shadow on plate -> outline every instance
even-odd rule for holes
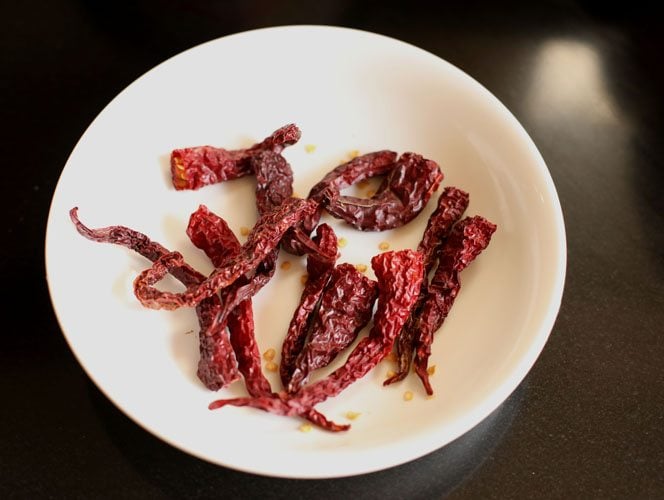
[[[458,487],[479,468],[501,441],[520,408],[524,390],[521,386],[496,410],[476,427],[447,446],[409,463],[374,473],[344,478],[319,480],[280,479],[253,475],[213,465],[188,455],[162,442],[136,425],[110,402],[90,383],[91,400],[112,441],[129,463],[144,480],[170,497],[205,498],[209,497],[278,499],[283,498],[394,498],[423,499],[443,497]],[[140,497],[141,491],[134,491]]]

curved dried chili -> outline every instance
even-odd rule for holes
[[[342,219],[357,229],[364,231],[380,231],[399,227],[407,223],[420,213],[444,177],[437,163],[414,153],[403,153],[381,184],[375,195],[370,198],[362,198],[340,195],[338,191],[326,191],[325,209],[333,216]]]
[[[221,308],[221,303],[218,296],[214,295],[200,302],[196,309],[200,327],[199,340],[199,347],[200,355],[197,374],[206,387],[215,391],[228,385],[239,378],[237,364],[232,346],[225,329],[216,325],[214,320]],[[167,249],[158,243],[151,240],[144,234],[123,226],[113,226],[104,228],[90,229],[79,220],[76,207],[70,211],[70,217],[78,232],[83,236],[93,241],[121,245],[134,251],[153,262],[170,253]],[[184,262],[181,266],[172,269],[172,275],[186,286],[194,286],[202,283],[206,277]]]
[[[215,269],[205,281],[180,293],[176,293],[158,290],[153,285],[162,279],[169,270],[179,265],[183,260],[181,255],[175,252],[162,257],[155,262],[152,267],[142,272],[134,281],[134,293],[144,306],[154,309],[175,309],[185,306],[193,307],[202,300],[212,295],[218,290],[232,284],[241,276],[256,269],[260,264],[277,246],[284,233],[291,227],[316,210],[315,202],[290,198],[275,210],[262,216],[250,234],[247,241],[242,247],[240,253],[223,266]]]
[[[469,265],[488,245],[492,235],[496,229],[496,225],[479,216],[474,216],[462,220],[453,227],[448,237],[439,252],[439,263],[428,287],[427,297],[421,308],[415,326],[416,333],[414,367],[424,386],[428,395],[433,394],[427,369],[434,334],[442,325],[449,312],[460,289],[459,273]]]

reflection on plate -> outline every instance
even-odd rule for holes
[[[186,452],[220,465],[267,475],[308,478],[360,474],[403,463],[441,447],[477,424],[511,393],[531,367],[547,339],[560,304],[566,260],[564,227],[559,203],[549,173],[536,148],[514,117],[485,89],[454,66],[411,45],[370,33],[332,27],[285,27],[248,32],[209,42],[166,61],[130,85],[101,112],[72,151],[53,197],[46,239],[47,273],[52,300],[65,337],[88,375],[119,408],[150,432]],[[427,400],[415,376],[385,389],[381,383],[390,367],[387,361],[340,395],[318,406],[329,418],[342,422],[347,411],[360,412],[349,433],[298,432],[299,421],[245,408],[206,409],[209,402],[218,397],[245,394],[241,381],[214,395],[196,380],[197,349],[195,313],[190,309],[170,312],[142,309],[133,296],[130,283],[147,262],[120,247],[90,243],[78,235],[68,218],[68,209],[79,205],[81,220],[94,227],[121,224],[140,230],[171,249],[178,249],[193,266],[205,272],[212,270],[203,255],[189,243],[184,232],[189,215],[201,202],[225,218],[238,234],[240,226],[252,226],[256,218],[252,180],[246,178],[189,192],[177,192],[169,185],[168,156],[172,148],[205,144],[243,148],[287,122],[296,122],[303,132],[301,142],[285,151],[295,173],[295,191],[304,195],[317,179],[355,150],[416,151],[439,162],[445,174],[443,185],[454,185],[471,193],[468,215],[481,214],[499,225],[490,247],[462,275],[462,292],[434,343],[431,363],[437,367],[433,382],[436,397]],[[293,264],[288,270],[278,269],[274,279],[254,300],[257,335],[261,350],[279,347],[301,289],[304,260],[281,254]],[[389,241],[392,249],[415,247],[435,202],[435,197],[420,216],[403,228],[383,233],[360,233],[334,221],[338,235],[349,241],[341,251],[341,262],[368,263],[381,241]],[[401,396],[410,389],[416,396],[407,403]]]

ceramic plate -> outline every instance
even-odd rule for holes
[[[510,112],[480,84],[448,62],[406,43],[374,34],[341,28],[300,26],[259,30],[221,38],[186,51],[151,70],[128,87],[103,110],[80,139],[65,166],[52,201],[46,237],[47,276],[54,307],[65,338],[88,375],[121,410],[154,435],[188,453],[217,464],[259,474],[300,478],[321,478],[365,473],[404,463],[445,445],[481,421],[518,386],[544,347],[560,305],[566,262],[565,234],[560,206],[550,175],[533,142]],[[81,220],[92,227],[122,224],[144,232],[170,249],[182,252],[189,263],[206,274],[212,269],[204,255],[190,244],[184,232],[189,216],[201,203],[225,218],[238,235],[257,220],[253,179],[245,178],[186,192],[171,188],[168,159],[173,148],[206,144],[231,148],[246,147],[290,121],[302,128],[302,140],[284,152],[295,173],[295,191],[302,195],[329,170],[353,153],[385,149],[417,152],[440,163],[445,176],[442,186],[453,185],[470,192],[468,215],[480,214],[499,225],[490,246],[462,275],[462,290],[446,322],[437,334],[432,353],[434,398],[426,398],[416,376],[386,388],[380,384],[392,366],[386,361],[340,395],[318,406],[329,418],[344,424],[347,411],[360,413],[347,433],[299,432],[300,421],[246,408],[206,409],[213,399],[247,394],[241,381],[214,395],[197,381],[197,322],[194,310],[158,311],[143,309],[132,294],[132,280],[148,263],[124,248],[93,243],[78,235],[68,217],[69,209],[78,205]],[[279,348],[302,288],[305,260],[282,253],[279,262],[290,261],[255,298],[256,333],[261,351]],[[392,249],[415,248],[438,195],[413,222],[397,230],[364,234],[327,218],[346,242],[339,261],[367,265],[382,241]],[[266,372],[276,390],[279,386],[276,374]],[[414,393],[412,401],[403,400],[406,390]]]

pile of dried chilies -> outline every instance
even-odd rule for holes
[[[168,250],[145,235],[122,225],[91,230],[79,220],[76,207],[69,214],[79,233],[90,240],[127,246],[153,263],[134,280],[134,294],[144,306],[158,310],[195,306],[200,326],[198,377],[210,390],[218,390],[243,377],[249,397],[212,401],[210,410],[228,405],[249,406],[282,415],[297,415],[327,430],[338,431],[351,427],[332,422],[314,408],[317,404],[338,394],[369,371],[396,348],[398,371],[384,382],[390,384],[404,379],[413,365],[428,394],[433,393],[427,368],[434,334],[442,325],[460,289],[459,273],[488,245],[496,226],[478,215],[460,220],[470,201],[467,193],[451,186],[444,189],[416,250],[388,251],[374,256],[371,262],[376,282],[349,264],[337,264],[337,238],[331,226],[319,223],[322,209],[362,231],[379,231],[403,226],[419,214],[444,178],[437,163],[414,153],[375,152],[356,157],[332,170],[312,188],[306,200],[293,197],[293,172],[281,151],[300,140],[300,129],[290,123],[248,149],[234,150],[205,146],[173,150],[171,157],[172,182],[176,190],[193,189],[251,174],[256,177],[256,202],[259,219],[242,246],[225,221],[203,205],[191,215],[186,232],[193,244],[205,252],[216,269],[207,277],[187,264],[179,252]],[[275,393],[261,370],[260,354],[254,333],[252,297],[273,277],[280,247],[294,255],[306,255],[308,277],[282,345],[279,373],[283,388]],[[339,353],[350,346],[373,317],[370,333],[356,344],[343,365],[326,377],[308,384],[311,371],[327,366]],[[373,196],[364,198],[341,195],[342,190],[358,182],[380,175],[385,177]],[[183,283],[187,290],[180,293],[162,291],[154,286],[168,273]]]

